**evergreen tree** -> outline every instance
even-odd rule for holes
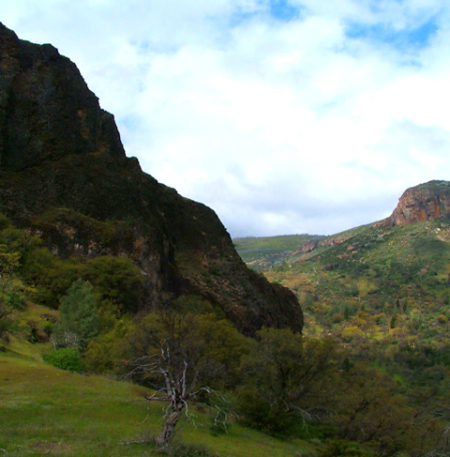
[[[99,333],[100,321],[98,316],[96,302],[92,285],[88,282],[81,280],[77,280],[68,290],[66,295],[61,299],[60,316],[60,320],[56,327],[55,331],[54,340],[57,347],[77,346],[81,353],[85,351],[90,340]]]

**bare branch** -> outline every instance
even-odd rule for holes
[[[188,366],[188,364],[185,359],[184,362],[184,367],[182,375],[182,389],[181,393],[183,399],[184,398],[186,397],[186,374]]]

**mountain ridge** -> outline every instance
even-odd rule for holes
[[[309,234],[260,237],[240,237],[233,240],[238,251],[245,262],[257,271],[263,271],[285,262],[299,261],[314,255],[321,250],[339,245],[367,228],[380,226],[389,227],[408,225],[419,222],[450,219],[450,182],[442,180],[432,180],[410,188],[403,192],[396,207],[390,216],[382,220],[362,225],[330,235]]]
[[[224,312],[242,332],[251,334],[261,326],[289,327],[300,332],[303,324],[302,312],[294,295],[288,290],[248,270],[234,249],[229,235],[214,212],[204,205],[180,196],[175,190],[161,184],[141,170],[138,159],[126,157],[113,116],[100,108],[97,97],[89,90],[76,66],[50,45],[38,45],[19,40],[15,33],[0,24],[0,208],[17,226],[28,229],[42,238],[53,253],[66,257],[73,255],[91,257],[102,255],[128,256],[138,264],[144,274],[146,295],[141,307],[165,306],[176,297],[192,294],[205,298]]]

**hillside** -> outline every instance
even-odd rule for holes
[[[233,240],[235,246],[241,257],[248,266],[258,271],[262,271],[279,264],[291,257],[307,253],[317,248],[321,240],[327,238],[323,236],[307,235],[286,235],[275,237],[255,237],[237,238]]]
[[[435,414],[448,420],[450,349],[449,329],[450,315],[450,225],[448,200],[450,183],[445,181],[434,181],[406,190],[392,216],[383,221],[363,226],[321,239],[311,251],[303,253],[286,243],[284,252],[279,243],[283,238],[276,238],[278,257],[284,261],[268,265],[263,273],[272,281],[277,281],[295,292],[305,312],[305,335],[333,335],[345,346],[351,360],[366,361],[388,373],[398,384],[398,389],[414,401],[426,403]],[[265,256],[262,252],[260,257],[251,259],[248,265],[264,266]],[[260,240],[265,246],[270,246],[272,238]],[[235,246],[241,248],[239,239]]]
[[[277,284],[273,285],[247,268],[234,249],[230,237],[214,212],[202,204],[183,198],[176,191],[161,184],[140,169],[137,159],[126,157],[113,116],[101,109],[97,98],[88,88],[75,65],[50,45],[37,45],[19,40],[15,34],[0,23],[0,210],[19,227],[28,229],[42,240],[51,251],[63,258],[74,256],[89,258],[101,256],[127,257],[137,264],[143,275],[143,292],[139,299],[139,309],[166,306],[179,296],[196,295],[211,302],[239,327],[242,332],[251,334],[263,325],[282,327],[289,326],[299,332],[302,327],[302,312],[294,295]]]
[[[312,333],[317,326],[330,329],[358,314],[365,312],[377,317],[378,327],[388,326],[392,316],[408,322],[416,319],[428,320],[426,324],[427,332],[439,339],[446,324],[448,316],[450,266],[449,181],[433,181],[407,190],[402,196],[397,207],[389,218],[383,221],[359,227],[328,237],[300,236],[245,239],[235,240],[235,246],[249,265],[265,272],[268,278],[279,282],[295,291],[310,321],[306,331]],[[276,249],[276,262],[266,252]],[[422,221],[418,221],[418,214],[422,215]]]
[[[376,344],[350,326],[335,338],[302,336],[287,329],[265,329],[257,333],[256,339],[245,337],[198,297],[184,298],[178,311],[149,314],[135,318],[123,308],[134,295],[138,276],[131,263],[101,257],[88,260],[77,258],[59,259],[42,246],[42,240],[14,227],[4,217],[0,219],[0,266],[2,274],[0,303],[0,448],[5,455],[130,456],[154,453],[154,440],[168,416],[161,413],[168,404],[146,404],[142,395],[165,391],[155,376],[130,377],[131,361],[142,359],[142,354],[165,355],[160,349],[171,342],[170,359],[181,352],[184,367],[181,379],[195,383],[197,379],[213,388],[213,397],[199,398],[200,403],[189,401],[189,413],[196,425],[181,417],[176,440],[172,444],[172,455],[179,457],[252,457],[258,455],[333,457],[352,455],[360,457],[390,456],[395,449],[408,450],[407,456],[420,457],[424,451],[445,449],[445,406],[446,402],[445,339],[434,338],[424,346],[420,331],[405,337],[391,321],[388,333],[367,334]],[[35,302],[51,296],[61,283],[65,290],[58,311]],[[363,315],[359,314],[352,324],[363,325]],[[54,367],[83,372],[70,374]],[[141,384],[116,382],[125,378]],[[89,280],[72,282],[74,275]],[[228,426],[217,428],[216,418]],[[405,353],[405,342],[415,349]],[[389,350],[396,345],[402,352]],[[366,330],[372,321],[366,320]],[[28,281],[34,277],[35,286]]]
[[[155,445],[143,442],[152,434],[157,432],[161,425],[161,404],[153,404],[150,408],[144,397],[150,393],[148,389],[125,382],[119,382],[99,376],[85,376],[60,370],[42,363],[36,348],[28,348],[28,354],[11,356],[0,355],[0,451],[3,455],[17,457],[42,456],[105,457],[160,456],[164,455],[155,451]],[[202,410],[191,411],[192,422],[186,417],[180,425],[180,436],[185,444],[177,443],[179,455],[207,457],[246,457],[255,455],[270,455],[276,457],[288,457],[310,452],[314,447],[301,440],[286,442],[235,424],[227,435],[215,436],[209,432],[211,410]]]
[[[381,226],[367,226],[348,238],[341,236],[342,241],[337,245],[319,249],[303,257],[295,256],[286,258],[284,263],[267,272],[268,277],[278,280],[296,290],[303,304],[308,303],[306,313],[316,304],[324,308],[321,314],[322,324],[330,323],[337,318],[334,314],[341,314],[344,309],[352,309],[351,314],[355,313],[363,306],[373,312],[401,312],[403,305],[406,310],[409,302],[414,307],[420,301],[421,305],[433,313],[444,312],[449,300],[448,282],[450,249],[450,230],[448,222],[437,220],[402,226],[389,227]]]

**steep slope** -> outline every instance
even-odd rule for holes
[[[387,226],[404,225],[429,220],[435,220],[443,217],[450,218],[450,183],[447,181],[438,181],[436,180],[407,189],[402,195],[396,208],[390,217],[386,219],[385,223]]]
[[[102,110],[95,95],[87,87],[75,65],[50,45],[36,45],[18,39],[14,33],[0,24],[0,206],[2,211],[21,227],[30,229],[41,237],[53,252],[65,257],[72,255],[90,256],[105,255],[129,256],[141,267],[146,279],[145,306],[164,305],[181,294],[195,294],[206,298],[223,309],[226,315],[245,333],[251,333],[263,325],[292,328],[300,332],[303,322],[302,313],[294,294],[279,285],[270,284],[262,277],[247,269],[234,249],[230,237],[213,211],[205,206],[182,197],[176,191],[161,184],[141,170],[137,160],[126,156],[112,115]]]

